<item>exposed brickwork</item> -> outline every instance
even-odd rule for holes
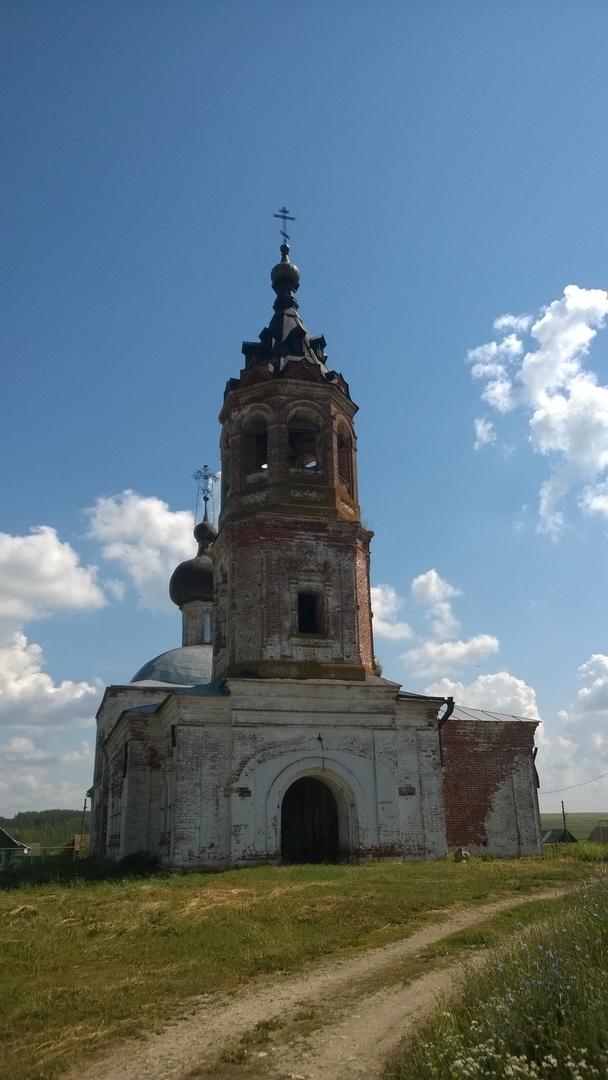
[[[443,757],[444,793],[447,842],[452,849],[459,846],[502,853],[520,854],[539,853],[539,824],[532,761],[536,722],[449,721],[441,730]]]
[[[212,549],[219,577],[225,583],[218,589],[216,619],[218,634],[216,646],[216,674],[248,672],[279,677],[323,677],[360,678],[373,668],[369,582],[369,534],[358,525],[344,522],[299,521],[267,516],[227,524]],[[318,594],[322,620],[317,634],[303,634],[298,631],[297,598],[300,591]]]
[[[342,380],[328,380],[317,365],[293,359],[278,373],[264,366],[243,369],[238,385],[228,393],[221,415],[223,496],[219,535],[212,549],[216,579],[216,611],[215,672],[218,677],[250,673],[263,677],[313,677],[362,679],[374,669],[369,582],[369,543],[372,535],[361,526],[357,495],[354,428],[352,422],[356,409]],[[298,594],[314,598],[318,616],[312,631],[302,629],[298,620]]]

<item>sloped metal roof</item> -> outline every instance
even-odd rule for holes
[[[537,724],[541,721],[538,718],[521,716],[516,714],[510,714],[487,710],[473,709],[462,705],[456,704],[449,720],[454,720],[467,721],[468,720],[490,722],[511,722],[532,723]]]

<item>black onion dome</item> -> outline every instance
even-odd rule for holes
[[[299,286],[300,278],[300,272],[297,266],[291,263],[289,259],[289,246],[283,243],[280,248],[282,257],[281,262],[274,266],[271,272],[271,280],[272,286],[277,292],[284,283],[288,283],[295,292]]]
[[[194,558],[183,562],[176,568],[170,579],[169,590],[171,600],[181,609],[184,604],[190,601],[197,600],[209,601],[213,600],[213,569],[211,559],[207,552],[217,534],[217,528],[206,518],[194,528],[194,536],[198,544],[198,552]]]

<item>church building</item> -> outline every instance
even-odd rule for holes
[[[228,380],[221,414],[221,509],[217,531],[206,515],[194,530],[199,552],[173,572],[169,593],[182,612],[182,645],[148,662],[128,684],[107,687],[98,713],[91,850],[117,858],[141,851],[156,855],[166,867],[212,869],[263,864],[373,859],[438,859],[460,846],[505,857],[541,853],[541,839],[534,760],[534,720],[468,710],[450,700],[406,692],[383,676],[374,656],[370,594],[370,532],[361,522],[357,484],[355,406],[343,376],[328,367],[324,337],[310,337],[298,313],[299,272],[283,243],[280,262],[273,268],[274,315],[256,342],[243,343],[244,365],[238,377]]]

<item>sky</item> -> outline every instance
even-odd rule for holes
[[[537,735],[541,810],[608,812],[608,661],[606,561],[608,553],[608,145],[607,6],[604,0],[331,0],[304,0],[298,5],[235,0],[4,0],[0,12],[2,298],[0,472],[0,816],[37,808],[80,807],[92,777],[94,717],[106,684],[128,682],[148,659],[181,643],[180,613],[168,600],[167,581],[177,563],[194,555],[195,470],[219,467],[219,414],[225,382],[241,370],[241,341],[254,340],[273,314],[269,272],[279,257],[279,207],[290,209],[291,257],[301,270],[300,313],[311,335],[325,335],[330,366],[342,372],[357,403],[359,490],[364,520],[371,528],[375,646],[387,676],[409,691],[451,694],[463,705],[543,719]]]

